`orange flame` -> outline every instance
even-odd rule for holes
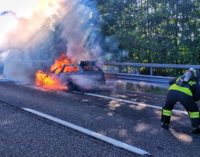
[[[36,79],[35,77],[35,84],[40,87],[50,90],[67,90],[67,86],[63,85],[60,80],[56,77],[52,75],[48,75],[48,74],[40,70],[38,70],[35,75]]]
[[[67,57],[64,53],[62,53],[59,58],[55,60],[55,63],[51,66],[50,71],[51,72],[56,73],[54,74],[58,74],[62,72],[67,73],[72,72],[76,72],[78,69],[78,67],[76,66],[70,66],[70,64],[72,65],[72,61],[68,58]],[[64,66],[67,65],[69,66]]]
[[[46,73],[40,70],[37,71],[35,75],[35,82],[36,86],[37,86],[50,90],[67,90],[67,85],[62,84],[61,80],[55,75],[62,73],[67,73],[74,72],[78,71],[78,66],[72,66],[72,61],[68,58],[67,57],[64,53],[62,53],[59,58],[55,60],[55,63],[51,66],[50,71],[51,73],[55,73],[54,74]]]

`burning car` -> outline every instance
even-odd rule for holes
[[[60,79],[63,84],[67,85],[68,89],[71,90],[87,90],[96,89],[100,86],[105,84],[105,79],[103,71],[97,66],[95,61],[81,61],[79,65],[63,65],[62,69],[59,74],[57,74],[59,79]]]
[[[65,54],[61,54],[61,55],[50,68],[50,72],[46,73],[40,70],[36,72],[36,85],[47,89],[60,90],[91,90],[99,88],[100,86],[105,84],[105,79],[103,71],[97,66],[95,61],[81,61],[80,64],[76,64],[72,62],[69,58],[67,58]]]

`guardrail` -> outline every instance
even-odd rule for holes
[[[171,77],[176,77],[177,75],[176,76],[164,75],[159,75],[155,76],[154,74],[156,69],[165,69],[163,70],[170,69],[181,69],[183,70],[188,69],[191,67],[193,67],[200,70],[200,65],[194,65],[174,64],[164,64],[144,63],[128,63],[108,62],[104,62],[103,69],[107,76],[112,77],[114,77],[120,79],[132,80],[136,81],[153,82],[165,83],[168,82]],[[43,60],[31,60],[31,63],[35,65],[36,66],[39,62],[42,66],[43,67],[48,67],[47,64],[51,61]],[[147,68],[149,73],[144,75],[140,72],[140,68]],[[180,74],[182,74],[183,71],[182,70]],[[2,71],[1,69],[0,67],[0,71]]]
[[[158,76],[142,75],[132,74],[116,73],[105,73],[106,78],[111,79],[117,79],[129,81],[140,82],[144,83],[157,84],[164,86],[168,86],[169,82],[172,78],[173,77],[166,77]]]
[[[200,65],[193,65],[175,64],[163,64],[145,63],[125,63],[109,62],[105,62],[104,65],[104,71],[110,73],[108,72],[117,73],[126,73],[131,74],[129,73],[136,74],[140,74],[140,71],[138,69],[143,67],[144,68],[149,68],[149,75],[154,75],[154,70],[157,69],[181,69],[183,70],[191,68],[189,67],[194,67],[196,69],[200,70]],[[124,70],[125,69],[127,70]],[[124,71],[126,72],[123,72]]]

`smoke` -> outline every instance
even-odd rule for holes
[[[0,16],[7,15],[7,14],[16,15],[13,11],[4,11],[0,13]]]
[[[120,41],[114,36],[108,36],[110,37],[105,37],[105,39],[102,45],[103,48],[106,53],[105,52],[104,60],[109,61],[128,61],[128,56],[129,52],[125,50],[121,50],[120,47]]]
[[[99,27],[98,18],[98,12],[92,8],[94,8],[94,6],[91,2],[85,1],[77,1],[77,2],[73,4],[73,9],[70,10],[68,14],[66,14],[62,22],[61,21],[61,25],[63,28],[62,34],[61,34],[64,39],[65,37],[68,43],[67,45],[68,47],[68,51],[67,55],[71,58],[72,58],[78,61],[82,60],[87,60],[93,58],[97,59],[97,58],[101,52],[98,45],[99,41],[99,36],[98,31]]]
[[[7,0],[7,3],[3,2],[0,4],[5,4],[0,7],[0,22],[9,24],[5,26],[4,31],[0,32],[0,59],[4,64],[4,74],[9,78],[20,82],[31,83],[34,79],[34,74],[38,69],[47,70],[57,57],[64,51],[70,59],[78,62],[82,60],[98,60],[102,52],[99,45],[100,39],[98,18],[99,16],[94,3],[88,0],[35,0],[20,0],[20,2],[11,2],[11,0]]]

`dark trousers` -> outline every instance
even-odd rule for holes
[[[174,90],[170,90],[167,95],[166,101],[165,105],[162,110],[162,116],[161,121],[164,123],[169,124],[171,116],[169,115],[165,115],[163,111],[165,110],[170,111],[172,111],[174,107],[174,105],[178,102],[180,102],[184,107],[188,113],[191,120],[191,123],[193,127],[196,127],[200,125],[200,118],[196,116],[194,117],[190,116],[190,114],[199,112],[198,106],[197,105],[191,96],[188,95],[182,92],[181,92]]]

